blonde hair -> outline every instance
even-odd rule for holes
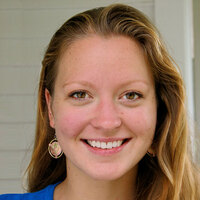
[[[47,110],[47,106],[45,100],[45,87],[49,90],[50,94],[53,95],[56,76],[59,58],[67,47],[78,39],[94,34],[104,37],[108,37],[114,35],[119,35],[126,36],[135,40],[141,45],[147,58],[151,68],[155,83],[158,102],[158,111],[157,125],[153,144],[157,157],[151,158],[146,155],[139,163],[139,170],[137,180],[137,199],[156,200],[180,200],[184,199],[196,200],[200,197],[197,191],[197,187],[196,172],[188,154],[188,132],[185,107],[184,103],[185,95],[182,79],[174,62],[167,52],[155,27],[150,22],[141,12],[134,8],[126,5],[118,4],[114,4],[107,7],[92,9],[76,15],[64,23],[52,38],[44,56],[39,86],[37,120],[36,132],[34,149],[31,161],[28,170],[28,191],[33,192],[39,190],[49,185],[65,179],[67,174],[66,169],[66,161],[65,156],[57,160],[52,159],[48,154],[48,144],[54,136],[55,132],[49,125]]]

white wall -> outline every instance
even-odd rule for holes
[[[189,86],[188,93],[192,87],[191,74],[191,65],[190,61],[191,57],[190,49],[190,32],[185,31],[188,26],[188,19],[191,20],[186,7],[190,4],[190,0],[126,0],[119,1],[109,0],[56,0],[0,0],[0,95],[0,193],[13,192],[22,192],[21,181],[21,177],[30,158],[30,148],[33,141],[34,133],[34,127],[36,108],[36,102],[37,88],[41,61],[46,47],[53,33],[71,16],[76,13],[93,7],[102,6],[117,2],[129,4],[139,9],[152,19],[161,31],[168,46],[178,64],[181,64],[184,77]],[[192,114],[193,110],[193,94],[189,92],[189,105]],[[189,65],[189,73],[187,70]]]
[[[28,151],[32,145],[34,136],[34,127],[36,108],[36,99],[39,74],[41,66],[40,64],[46,47],[52,35],[68,18],[77,13],[93,7],[102,6],[117,2],[126,3],[144,11],[150,18],[154,19],[154,7],[153,0],[126,0],[122,1],[106,0],[57,0],[59,1],[51,0],[0,0],[0,88],[0,193],[15,192],[22,192],[21,177],[27,165],[30,155],[30,151]]]

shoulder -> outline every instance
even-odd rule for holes
[[[47,186],[47,187],[37,192],[30,193],[18,194],[4,194],[0,195],[0,200],[42,200],[40,199],[47,200],[53,200],[53,196],[54,190],[56,186],[58,183],[56,184]]]

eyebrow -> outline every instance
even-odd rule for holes
[[[147,86],[151,83],[149,83],[143,80],[137,79],[139,80],[135,79],[137,80],[131,80],[121,84],[121,86],[125,87],[125,86],[136,83],[141,83]]]
[[[93,86],[90,82],[82,80],[80,81],[76,81],[68,82],[64,83],[63,87],[65,87],[72,84],[78,84],[90,87],[94,87]]]

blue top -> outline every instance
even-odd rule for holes
[[[47,187],[39,191],[31,193],[17,194],[6,194],[0,195],[0,200],[53,200],[53,196],[56,185],[60,184],[59,183],[55,183],[57,184],[47,186]]]

